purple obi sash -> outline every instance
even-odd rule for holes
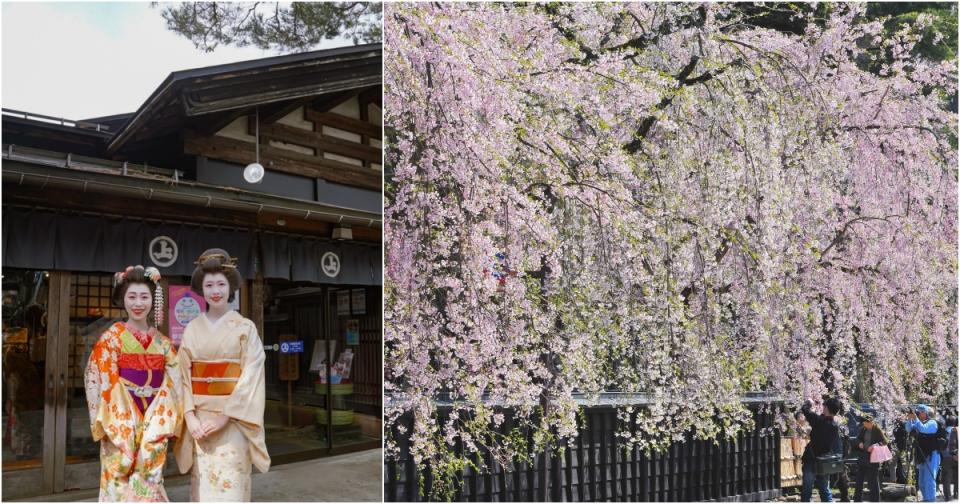
[[[133,401],[142,415],[149,407],[164,381],[164,369],[147,370],[143,370],[124,367],[119,368],[120,381],[127,389],[130,394]]]

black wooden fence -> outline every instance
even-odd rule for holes
[[[779,431],[775,428],[772,404],[755,401],[749,404],[754,416],[754,431],[741,433],[734,439],[724,439],[717,442],[688,439],[672,444],[665,452],[646,454],[637,447],[627,451],[616,437],[617,427],[616,409],[609,406],[583,406],[584,419],[579,434],[563,449],[535,459],[531,463],[517,462],[502,466],[486,451],[467,454],[477,466],[488,468],[479,474],[469,468],[458,474],[459,484],[455,484],[451,500],[482,502],[540,501],[569,502],[605,501],[645,502],[710,501],[759,501],[778,497],[780,493]],[[430,499],[435,481],[429,468],[418,467],[409,457],[408,440],[394,429],[393,435],[400,449],[399,459],[385,461],[385,501],[417,502]],[[512,427],[509,416],[502,430],[508,433]],[[407,433],[411,432],[410,418],[401,418],[407,425]],[[542,473],[545,461],[550,466],[546,476]],[[544,494],[543,480],[550,496]],[[457,445],[457,452],[462,454],[462,446]]]

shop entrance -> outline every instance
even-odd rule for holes
[[[3,500],[97,487],[99,483],[99,444],[91,439],[84,381],[86,362],[97,339],[111,324],[124,318],[123,310],[111,305],[112,275],[108,273],[86,273],[4,268],[2,283],[3,306],[2,315],[3,346],[2,463]],[[267,408],[265,412],[267,443],[274,465],[381,446],[381,300],[379,287],[310,285],[271,280],[262,291],[241,289],[242,313],[254,305],[263,307],[264,327],[261,337],[266,348]],[[303,351],[283,354],[278,350],[284,341],[301,341]],[[187,278],[167,277],[163,285],[188,284]],[[172,456],[168,456],[167,476],[178,473]],[[166,321],[161,330],[169,335]],[[294,361],[296,374],[289,374]]]
[[[271,281],[265,288],[263,341],[268,351],[266,364],[267,408],[265,415],[268,449],[275,460],[283,462],[314,458],[318,456],[381,447],[381,381],[380,289],[360,286],[350,287],[280,281]],[[286,342],[295,342],[300,351],[285,354],[278,350]]]
[[[4,268],[2,281],[3,297],[3,440],[2,449],[3,495],[5,499],[53,493],[83,485],[81,477],[99,481],[98,445],[91,440],[83,383],[83,333],[77,316],[82,308],[86,319],[95,314],[98,319],[106,320],[116,315],[109,303],[109,275],[104,283],[96,276],[87,278],[83,296],[77,295],[80,288],[76,278],[68,272]],[[106,291],[107,306],[99,306],[102,291]],[[92,457],[96,467],[85,467],[82,463]],[[78,306],[81,299],[86,300],[87,306]]]

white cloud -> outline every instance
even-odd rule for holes
[[[222,47],[211,53],[203,53],[185,39],[167,30],[158,8],[152,8],[146,3],[5,3],[2,8],[2,107],[75,120],[135,111],[172,71],[182,70],[272,56],[279,53],[255,48]],[[327,47],[347,45],[343,40],[323,44]]]

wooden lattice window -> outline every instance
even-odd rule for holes
[[[118,318],[124,316],[123,310],[114,306],[111,301],[112,287],[112,276],[108,274],[76,274],[72,276],[70,311],[71,318]]]
[[[82,396],[83,386],[83,373],[89,353],[100,334],[100,329],[105,329],[105,320],[118,320],[125,316],[124,309],[115,307],[111,302],[112,288],[112,274],[73,274],[71,278],[70,293],[70,337],[68,361],[70,384],[74,391]],[[96,328],[93,333],[87,334],[92,326]]]

